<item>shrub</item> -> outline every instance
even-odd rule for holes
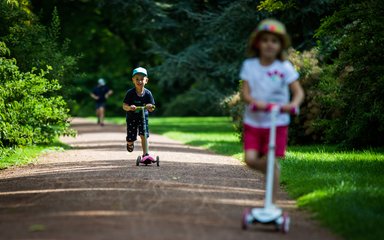
[[[48,72],[41,69],[39,73],[29,72],[21,72],[16,64],[16,59],[8,59],[0,55],[0,147],[11,148],[17,146],[23,146],[37,144],[44,144],[52,142],[57,136],[65,134],[71,134],[72,132],[68,130],[69,124],[67,120],[69,118],[68,111],[66,104],[62,97],[56,95],[61,87],[57,80],[47,80],[44,76]],[[0,53],[10,54],[4,43],[0,41]],[[48,71],[52,68],[47,66]]]
[[[347,147],[359,148],[369,146],[383,146],[382,136],[384,132],[384,97],[384,79],[383,74],[384,68],[382,59],[384,54],[384,38],[383,17],[384,6],[380,0],[371,0],[367,1],[356,1],[345,3],[343,8],[337,11],[331,16],[325,19],[317,33],[317,37],[322,40],[320,46],[325,59],[330,64],[326,69],[322,86],[327,93],[321,100],[333,109],[333,116],[327,116],[322,123],[327,130],[326,138],[328,142],[340,143]]]

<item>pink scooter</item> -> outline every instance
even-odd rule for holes
[[[145,115],[146,106],[139,106],[135,108],[141,111],[142,113],[142,117],[144,132],[144,139],[146,148],[145,149],[145,154],[142,156],[138,156],[136,162],[136,166],[139,166],[140,164],[144,164],[145,166],[156,163],[157,166],[159,166],[160,160],[159,156],[156,156],[156,160],[154,157],[150,156],[148,152],[149,152],[148,143],[146,132]],[[155,109],[155,106],[153,106],[153,109]]]
[[[266,187],[264,207],[260,208],[247,208],[243,211],[243,215],[241,221],[241,225],[243,230],[247,229],[249,225],[258,223],[268,225],[274,225],[276,230],[286,234],[289,230],[290,222],[290,216],[280,208],[272,204],[273,181],[275,158],[276,125],[277,115],[284,112],[280,106],[271,104],[267,108],[266,112],[270,112],[271,120],[270,132],[267,161]],[[299,115],[299,108],[294,108],[287,112],[293,115]],[[253,111],[259,111],[254,105],[252,108]]]

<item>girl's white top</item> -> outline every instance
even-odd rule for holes
[[[275,60],[270,66],[262,66],[258,58],[249,58],[244,61],[240,73],[240,78],[243,80],[248,82],[250,89],[250,93],[253,99],[269,103],[275,103],[279,105],[289,104],[290,96],[289,84],[290,84],[299,78],[299,74],[294,67],[289,61],[285,61]],[[254,112],[247,105],[244,115],[244,123],[251,126],[261,128],[270,128],[270,114],[263,112]],[[287,126],[290,122],[290,116],[286,112],[278,116],[276,124],[278,126]]]

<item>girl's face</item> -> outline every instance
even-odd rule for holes
[[[258,46],[260,53],[260,57],[263,58],[272,59],[276,59],[281,51],[282,49],[282,45],[281,41],[277,35],[270,33],[263,33],[260,37],[258,42]]]
[[[136,88],[140,89],[144,87],[147,83],[148,82],[148,78],[144,75],[140,74],[137,74],[132,77],[132,80]]]

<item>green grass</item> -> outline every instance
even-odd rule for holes
[[[36,146],[19,147],[14,149],[10,149],[5,151],[2,148],[3,156],[4,157],[0,157],[0,170],[8,168],[12,166],[20,166],[28,164],[34,162],[38,156],[44,153],[52,151],[61,151],[65,149],[69,149],[70,147],[56,140],[54,143],[48,145]]]
[[[282,168],[281,181],[289,195],[296,199],[299,207],[311,211],[316,219],[320,220],[321,223],[347,239],[384,239],[384,231],[382,227],[384,223],[384,150],[349,151],[342,152],[331,146],[295,146],[288,148],[286,159],[281,162]],[[171,117],[167,118],[150,118],[150,128],[152,132],[158,133],[194,146],[201,146],[221,154],[233,156],[241,160],[242,154],[242,146],[238,141],[238,137],[234,132],[230,119],[225,117],[188,117],[182,118]],[[108,119],[115,123],[124,124],[124,118]]]

